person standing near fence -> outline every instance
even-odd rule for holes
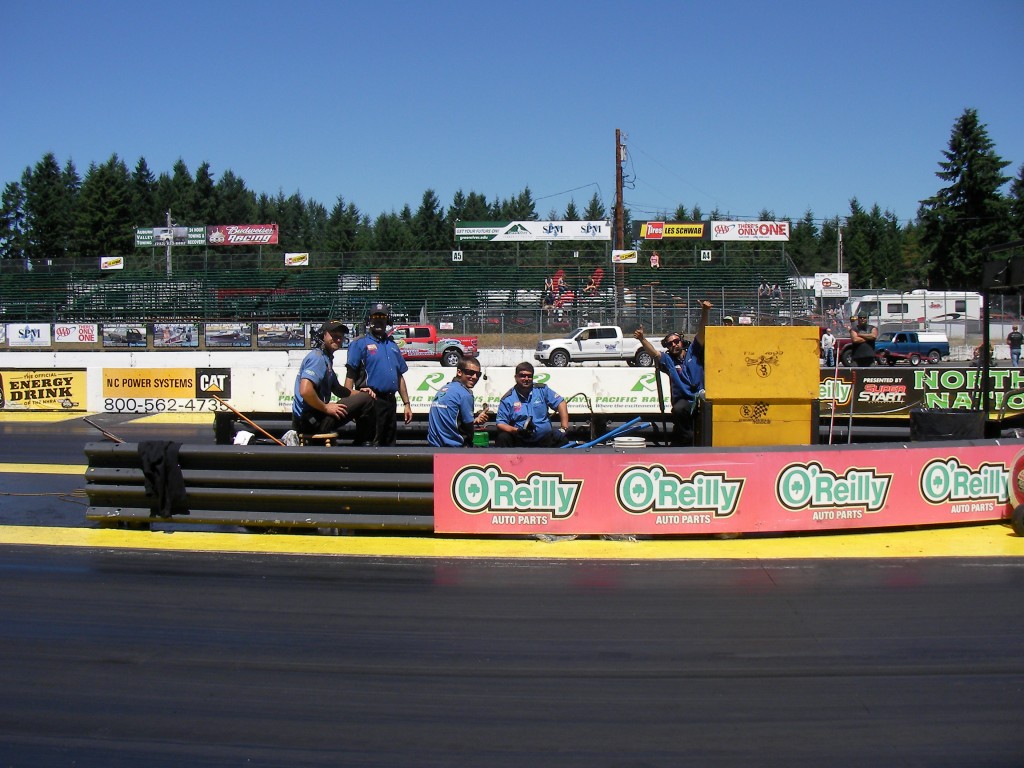
[[[1011,330],[1006,339],[1009,348],[1011,363],[1012,367],[1020,367],[1021,350],[1024,345],[1024,335],[1019,330],[1017,325],[1013,325]]]
[[[396,411],[396,394],[400,396],[404,406],[404,423],[409,424],[412,420],[412,411],[404,376],[408,366],[396,342],[388,333],[390,317],[390,306],[378,302],[371,308],[368,319],[368,333],[351,343],[348,349],[346,388],[373,394],[374,406],[369,415],[357,421],[357,434],[360,442],[381,446],[395,445],[397,436]]]

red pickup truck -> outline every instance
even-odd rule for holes
[[[391,334],[407,360],[426,360],[439,361],[444,367],[455,367],[465,356],[476,356],[478,352],[478,338],[449,335],[439,332],[434,325],[397,325],[392,329]]]

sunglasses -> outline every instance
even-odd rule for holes
[[[459,369],[464,376],[471,377],[480,377],[482,374],[482,370],[463,369]]]
[[[676,339],[670,339],[666,344],[670,345],[682,344],[682,339],[678,338],[674,338]]]

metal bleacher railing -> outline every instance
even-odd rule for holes
[[[462,262],[453,262],[451,252],[310,253],[309,266],[285,267],[280,254],[251,253],[243,254],[175,249],[171,274],[166,275],[163,251],[127,257],[125,270],[100,272],[95,259],[53,259],[44,264],[3,263],[0,267],[0,322],[143,322],[180,320],[277,322],[284,321],[318,322],[327,317],[360,321],[369,305],[380,300],[392,305],[396,314],[414,321],[449,322],[456,333],[544,333],[580,323],[644,323],[648,328],[688,330],[697,318],[696,301],[707,296],[716,304],[716,322],[723,314],[746,315],[756,324],[815,323],[813,293],[799,287],[795,271],[782,249],[733,254],[711,263],[702,262],[695,250],[662,251],[659,269],[643,261],[618,268],[610,265],[607,253],[545,250],[468,252]],[[545,282],[559,276],[564,287],[545,305]],[[765,283],[781,286],[781,299],[759,296],[758,287]],[[597,290],[588,294],[583,287],[596,276]]]

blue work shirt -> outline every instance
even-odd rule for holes
[[[300,392],[301,379],[307,379],[312,383],[320,399],[325,403],[330,403],[333,394],[343,390],[341,383],[334,370],[332,358],[325,354],[322,349],[313,349],[304,357],[294,383],[293,394],[293,416],[301,423],[304,417],[315,410],[304,401]]]
[[[660,354],[659,361],[659,367],[668,373],[671,386],[671,401],[674,403],[680,399],[694,400],[699,392],[704,388],[704,369],[703,356],[704,350],[702,345],[694,341],[688,347],[678,364],[667,351]]]
[[[399,378],[408,370],[408,366],[398,346],[390,335],[382,341],[368,334],[350,343],[348,348],[347,367],[352,371],[364,365],[367,377],[366,386],[379,393],[383,392],[393,394],[399,390]]]
[[[428,417],[428,425],[427,440],[430,445],[436,447],[461,447],[465,445],[464,433],[459,429],[461,425],[471,424],[474,420],[474,394],[460,382],[453,380],[439,389],[431,405]]]
[[[524,399],[514,387],[503,396],[499,404],[495,423],[503,423],[519,428],[524,427],[528,418],[532,419],[537,431],[527,442],[538,442],[553,431],[549,418],[548,411],[557,409],[563,398],[544,384],[535,384],[530,392]]]

